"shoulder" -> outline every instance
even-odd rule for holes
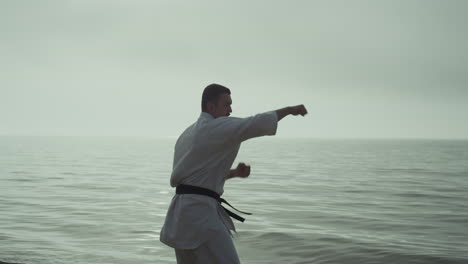
[[[234,117],[222,116],[224,117],[219,117],[215,119],[211,120],[207,123],[208,127],[214,128],[223,127],[228,127],[233,125],[238,124],[244,121],[246,119],[244,118]]]

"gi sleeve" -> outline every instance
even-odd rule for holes
[[[270,111],[245,118],[227,117],[222,117],[220,121],[220,132],[224,138],[228,141],[234,141],[241,142],[247,140],[251,138],[269,135],[275,135],[277,130],[278,119],[277,115],[275,111]]]

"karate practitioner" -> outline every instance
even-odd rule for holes
[[[241,221],[245,220],[231,208],[221,204],[219,196],[223,195],[225,180],[236,177],[248,177],[250,173],[250,167],[240,162],[235,169],[230,169],[236,157],[242,142],[251,138],[276,134],[277,124],[282,118],[288,115],[306,115],[308,110],[302,105],[293,106],[258,114],[247,118],[230,117],[232,102],[229,89],[219,84],[210,84],[204,90],[202,96],[201,113],[197,121],[188,127],[180,136],[175,145],[173,164],[173,169],[170,180],[170,185],[176,188],[176,193],[172,200],[167,212],[165,222],[160,233],[160,241],[175,249],[177,263],[206,264],[231,264],[240,263],[236,250],[231,237],[231,230],[235,232],[235,228],[231,216]]]

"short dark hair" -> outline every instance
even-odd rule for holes
[[[214,102],[216,103],[220,95],[225,94],[231,95],[231,91],[226,87],[218,84],[209,84],[204,90],[202,96],[202,102],[201,104],[202,112],[206,112],[208,102]]]

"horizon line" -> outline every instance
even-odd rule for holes
[[[468,140],[468,137],[426,137],[422,136],[418,137],[413,137],[411,136],[407,137],[395,136],[397,137],[382,136],[360,137],[345,136],[341,137],[340,136],[332,137],[310,136],[272,136],[258,137],[258,139],[274,139],[272,138],[281,139],[302,139],[325,140],[463,140],[461,141]],[[49,134],[45,135],[21,134],[0,134],[0,137],[63,137],[76,138],[80,137],[87,138],[130,138],[163,139],[177,139],[179,136],[164,136],[142,135],[57,135]]]

